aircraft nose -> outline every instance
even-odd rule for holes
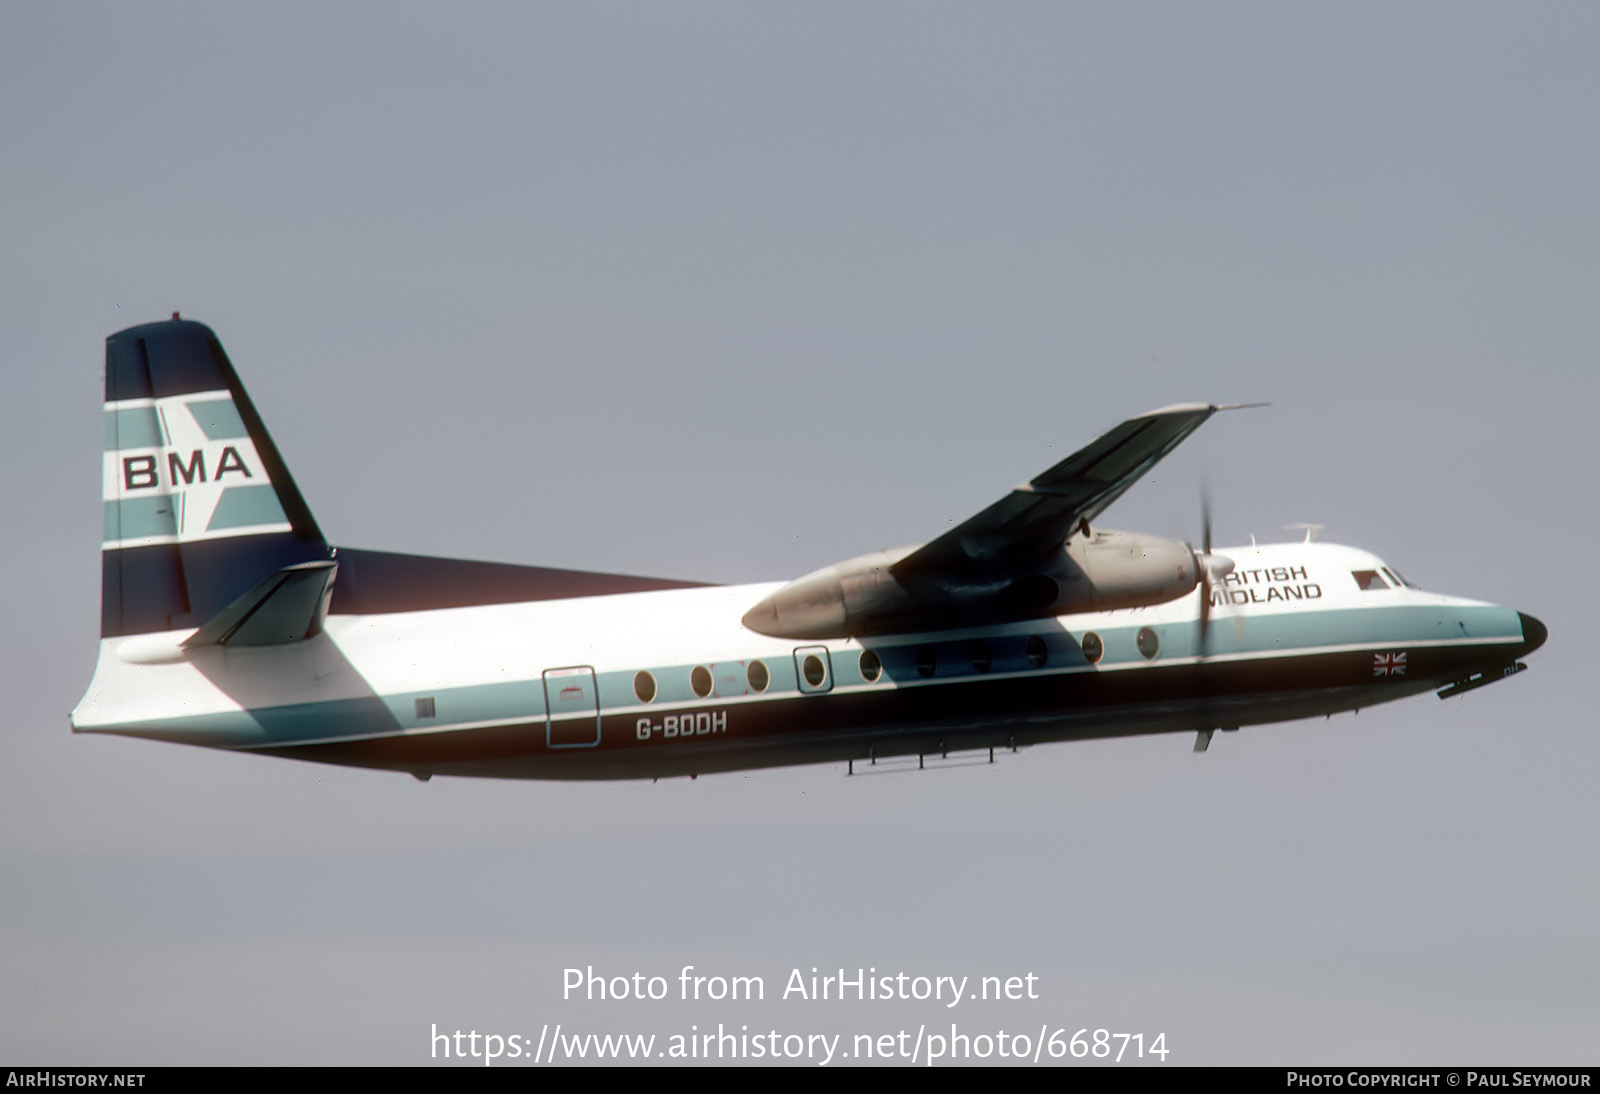
[[[1542,622],[1528,614],[1519,612],[1525,647],[1522,653],[1526,655],[1541,647],[1545,642],[1548,636],[1548,630]]]

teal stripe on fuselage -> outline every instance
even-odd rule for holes
[[[246,748],[311,742],[333,738],[376,737],[486,722],[535,720],[542,725],[545,715],[539,680],[420,691],[380,697],[376,695],[262,707],[117,727],[116,731],[216,747]],[[418,717],[416,699],[434,699],[434,717]]]
[[[517,681],[294,704],[118,727],[113,730],[223,747],[254,747],[433,730],[483,723],[544,722],[545,704],[540,675]],[[1209,654],[1283,656],[1334,646],[1403,648],[1409,643],[1444,644],[1478,639],[1521,640],[1521,622],[1515,610],[1491,605],[1400,605],[1386,609],[1363,608],[1327,610],[1242,619],[1213,616]],[[1039,675],[1159,667],[1192,655],[1198,629],[1194,621],[1150,625],[1162,638],[1159,656],[1146,660],[1134,645],[1141,624],[1095,628],[1107,650],[1097,669],[1087,665],[1076,642],[1083,632],[1066,632],[1051,618],[1030,632],[1046,638],[1050,659],[1036,669],[1025,658],[1026,631],[929,642],[873,646],[885,668],[877,689],[895,685],[937,686],[1004,674]],[[696,696],[690,682],[695,663],[650,668],[658,689],[654,701],[641,705],[634,691],[635,668],[596,674],[602,715],[629,709],[663,714],[726,703],[728,696]],[[792,656],[763,657],[771,680],[765,692],[734,698],[733,702],[796,698],[799,690]],[[858,649],[831,650],[834,688],[860,686]],[[916,651],[924,646],[933,648],[940,666],[932,679],[924,679],[916,667]],[[971,649],[981,639],[993,657],[988,674],[978,673],[971,664]],[[417,717],[416,699],[433,699],[433,717]]]
[[[1434,642],[1489,638],[1520,639],[1522,625],[1515,609],[1486,605],[1398,605],[1391,607],[1366,607],[1252,616],[1231,613],[1226,607],[1212,610],[1204,653],[1209,656],[1280,652],[1332,646],[1369,645],[1403,646],[1409,642]],[[1178,657],[1195,657],[1201,654],[1197,621],[1150,625],[1161,640],[1157,661]],[[1138,626],[1098,629],[1106,649],[1100,665],[1137,664],[1145,660],[1136,648]]]

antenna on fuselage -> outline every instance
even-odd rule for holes
[[[1315,535],[1321,531],[1325,526],[1319,523],[1312,523],[1298,522],[1284,525],[1285,530],[1303,530],[1305,534],[1304,543],[1312,543],[1315,539]]]

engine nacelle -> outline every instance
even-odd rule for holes
[[[818,639],[951,629],[1163,603],[1193,591],[1201,577],[1203,559],[1185,543],[1144,534],[1096,530],[1085,536],[1074,536],[1064,548],[1034,568],[995,574],[978,571],[956,577],[945,575],[902,582],[891,568],[918,548],[911,547],[861,556],[800,577],[759,603],[743,617],[745,627],[775,637]]]

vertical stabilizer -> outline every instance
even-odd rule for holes
[[[206,325],[177,318],[127,329],[107,338],[104,454],[103,458],[102,637],[199,627],[277,569],[331,557],[325,540],[214,334]]]

